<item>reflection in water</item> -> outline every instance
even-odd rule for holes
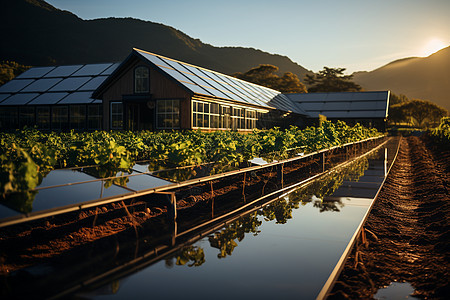
[[[340,212],[344,205],[341,200],[331,201],[323,201],[323,197],[331,195],[347,180],[357,182],[368,168],[370,159],[379,154],[377,152],[361,158],[340,169],[333,171],[308,185],[307,186],[296,190],[288,195],[269,204],[257,211],[242,217],[228,225],[221,230],[214,233],[209,239],[210,246],[219,250],[218,258],[223,258],[232,255],[233,251],[244,238],[246,233],[252,233],[256,236],[260,232],[259,228],[262,224],[261,217],[266,221],[275,221],[276,224],[286,224],[292,217],[292,210],[311,203],[314,207],[318,208],[320,212]],[[193,262],[187,266],[200,266],[204,261],[204,253],[202,248],[197,247],[193,250],[191,246],[184,249],[174,257],[165,261],[167,266],[174,265],[167,262],[176,259],[177,265],[184,265],[191,260]],[[203,260],[200,265],[198,262],[199,252]]]
[[[176,257],[167,258],[165,262],[167,267],[171,268],[173,265],[174,258],[176,265],[180,265],[182,266],[186,265],[189,267],[198,266],[202,265],[205,261],[205,257],[204,250],[200,247],[191,245],[183,248],[177,252]]]
[[[247,215],[226,226],[225,228],[220,231],[216,232],[213,236],[209,237],[209,240],[211,247],[221,250],[217,256],[220,258],[224,258],[228,255],[231,255],[233,251],[237,245],[236,241],[241,242],[244,238],[246,233],[251,233],[255,236],[260,232],[259,227],[262,223],[257,217],[257,213],[255,212]]]

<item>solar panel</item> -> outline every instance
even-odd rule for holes
[[[74,91],[76,90],[91,79],[93,77],[69,77],[71,78],[67,78],[60,82],[49,91]]]
[[[56,67],[34,67],[17,76],[16,78],[20,79],[25,78],[40,78],[55,68]]]
[[[30,79],[14,79],[1,86],[0,88],[0,92],[3,93],[10,93],[17,92],[21,90],[25,87],[31,83],[35,81],[36,80]]]
[[[0,102],[1,102],[10,96],[12,94],[0,94]]]
[[[19,93],[21,94],[16,94],[11,96],[2,102],[1,101],[0,105],[22,105],[27,103],[40,94],[36,93]]]
[[[112,63],[106,63],[102,64],[89,64],[84,66],[80,69],[71,75],[72,76],[94,76],[98,75],[104,71],[111,66],[112,66]]]
[[[51,93],[53,92],[49,92],[47,93],[42,94],[29,103],[28,102],[29,105],[48,104],[55,104],[63,98],[69,94],[66,92],[59,92]]]
[[[93,91],[97,89],[108,77],[109,76],[99,76],[92,78],[92,79],[78,89],[78,91]]]
[[[35,81],[31,84],[22,90],[21,92],[44,92],[48,90],[63,79],[59,78],[43,78]]]
[[[114,71],[121,63],[114,63],[114,64],[101,73],[100,75],[111,75]]]
[[[214,76],[221,82],[227,83],[232,87],[239,93],[243,95],[247,101],[245,102],[247,102],[263,106],[267,106],[267,104],[260,100],[253,92],[248,90],[248,89],[243,88],[243,86],[236,81],[228,77],[218,73],[210,72],[211,76]]]
[[[59,66],[44,76],[44,77],[48,78],[49,77],[67,77],[69,76],[78,70],[83,66],[81,65],[72,65],[70,66]]]
[[[91,98],[92,94],[92,92],[75,92],[70,94],[58,103],[59,104],[80,104],[91,103],[95,100]]]

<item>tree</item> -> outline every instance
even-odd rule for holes
[[[396,123],[406,123],[420,128],[433,127],[437,126],[442,118],[448,115],[448,111],[445,109],[427,100],[414,99],[391,106],[389,110],[389,119]]]
[[[309,92],[352,92],[359,91],[363,88],[357,84],[352,81],[353,75],[344,75],[343,72],[347,69],[343,68],[332,68],[324,67],[324,69],[313,75],[307,74],[305,77],[304,81],[312,87],[308,88]]]
[[[240,73],[240,72],[233,74],[234,77],[260,85],[274,89],[284,93],[306,93],[307,91],[305,85],[302,83],[300,81],[296,75],[290,72],[284,73],[281,77],[275,74],[279,69],[278,67],[272,65],[266,64],[262,64],[257,67],[253,68],[248,71],[244,73]]]
[[[4,61],[0,63],[0,86],[4,84],[20,74],[30,68],[29,66],[25,66],[13,61]]]

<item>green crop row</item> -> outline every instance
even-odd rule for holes
[[[238,166],[255,157],[261,157],[269,161],[284,159],[298,152],[309,152],[353,142],[380,135],[377,130],[366,128],[358,124],[352,127],[340,121],[333,123],[326,121],[319,127],[311,127],[301,130],[295,126],[284,130],[277,128],[266,130],[257,130],[244,134],[232,131],[201,132],[197,131],[161,131],[157,132],[143,131],[136,132],[124,131],[107,132],[103,131],[90,132],[45,133],[32,129],[26,129],[11,133],[0,133],[0,193],[33,189],[48,172],[55,168],[94,165],[104,167],[114,172],[130,169],[137,160],[148,160],[155,169],[168,167],[194,165],[209,162],[216,162],[223,165]]]
[[[436,128],[429,131],[429,134],[432,139],[439,144],[445,148],[448,149],[450,148],[450,117],[445,117],[441,119],[440,125]]]

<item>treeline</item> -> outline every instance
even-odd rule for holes
[[[448,115],[448,111],[445,109],[435,104],[430,101],[418,99],[410,99],[404,95],[398,95],[391,93],[390,100],[388,121],[389,119],[389,125],[393,126],[400,125],[419,128],[433,128],[439,125],[441,119]]]
[[[0,86],[11,80],[17,76],[30,68],[30,66],[25,66],[13,61],[3,61],[1,62],[0,63]]]

